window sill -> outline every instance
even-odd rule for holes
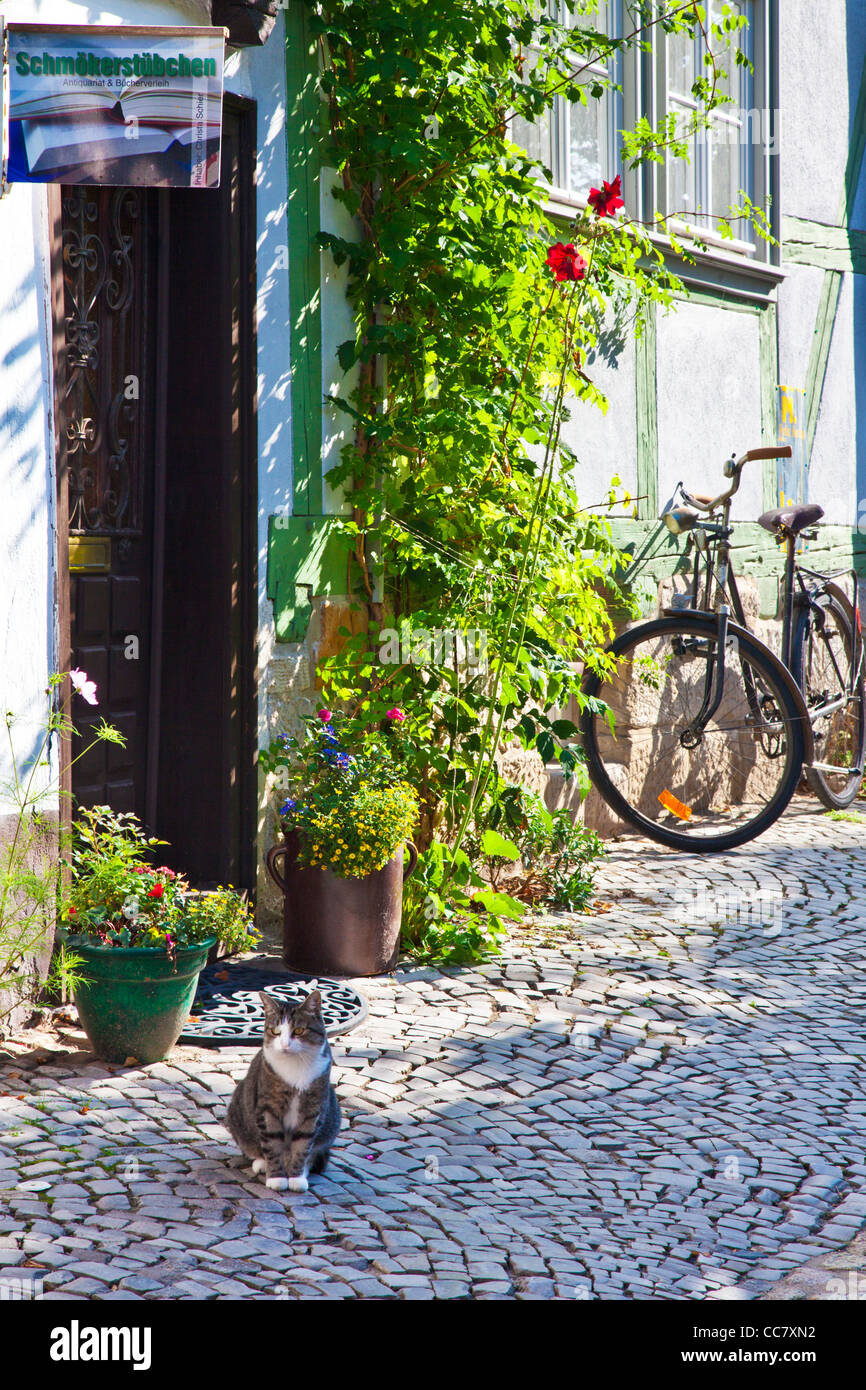
[[[677,239],[694,259],[694,264],[686,264],[674,250],[668,235],[655,231],[648,232],[651,242],[662,251],[671,270],[688,286],[723,294],[755,304],[769,303],[777,286],[789,275],[789,270],[765,260],[757,260],[754,248],[748,243],[713,237],[707,240],[707,250],[700,250],[691,245],[693,232],[681,224],[677,231]],[[552,217],[572,219],[585,210],[589,203],[584,199],[572,198],[560,190],[552,189],[545,202],[545,212]]]

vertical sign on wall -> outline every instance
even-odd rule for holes
[[[777,436],[779,443],[791,445],[792,458],[777,460],[776,504],[781,507],[795,503],[805,502],[808,497],[808,470],[806,456],[806,394],[804,389],[778,385],[777,390]]]
[[[6,122],[5,99],[6,61],[5,48],[5,21],[0,15],[0,198],[6,190]]]
[[[162,186],[213,188],[219,185],[225,31],[221,28],[110,27],[8,24],[9,123],[7,179],[11,182]]]

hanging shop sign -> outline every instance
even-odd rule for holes
[[[219,185],[225,31],[221,28],[100,27],[10,24],[6,25],[8,143],[5,179],[20,182],[213,188]]]

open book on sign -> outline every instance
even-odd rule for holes
[[[143,85],[139,82],[132,84],[121,92],[96,85],[85,90],[71,89],[12,103],[9,113],[11,119],[63,120],[72,116],[83,117],[91,114],[97,119],[102,116],[110,116],[121,122],[129,123],[135,120],[140,124],[171,125],[190,125],[195,100],[204,95],[202,119],[205,125],[220,126],[220,102],[207,100],[207,96],[190,88],[174,86],[165,88]]]
[[[164,153],[173,145],[192,145],[197,133],[189,126],[166,129],[148,125],[136,127],[134,139],[130,127],[110,119],[87,121],[53,119],[49,121],[23,121],[22,128],[29,169],[32,174],[45,174],[50,170],[63,170],[92,162]],[[212,136],[216,132],[205,126],[205,133]]]

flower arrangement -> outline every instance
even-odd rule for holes
[[[64,938],[91,938],[107,947],[161,947],[173,958],[176,951],[215,936],[231,951],[256,942],[258,938],[251,921],[251,911],[241,895],[230,886],[206,893],[194,893],[185,877],[166,866],[153,867],[148,861],[155,849],[166,842],[147,837],[135,816],[102,806],[82,810],[72,827],[72,876],[60,916]]]
[[[260,761],[282,792],[290,792],[278,804],[277,827],[284,837],[296,833],[298,841],[298,862],[304,867],[330,869],[341,877],[362,877],[384,867],[411,838],[418,821],[418,798],[413,788],[406,783],[387,743],[388,734],[365,735],[351,751],[338,736],[333,712],[325,708],[306,722],[304,736],[297,740],[287,736],[276,740],[260,754]],[[388,712],[389,731],[396,731],[406,718],[402,710],[395,708]]]

